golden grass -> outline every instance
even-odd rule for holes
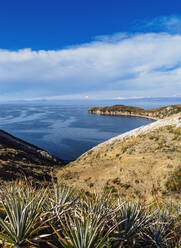
[[[159,199],[169,199],[175,201],[181,201],[181,194],[178,192],[169,191],[166,184],[170,177],[181,164],[181,137],[179,134],[175,139],[175,133],[178,133],[177,128],[165,127],[154,131],[152,131],[145,135],[141,135],[135,138],[130,138],[125,141],[118,142],[109,146],[99,148],[92,150],[64,168],[58,171],[57,176],[59,181],[91,192],[95,191],[103,192],[105,188],[114,190],[115,194],[120,195],[123,197],[140,199],[140,200],[149,202],[153,200],[155,194],[158,195]],[[66,174],[71,174],[71,178],[65,178]],[[119,180],[121,183],[114,183],[115,179]]]

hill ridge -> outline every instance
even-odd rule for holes
[[[111,190],[115,193],[123,197],[134,198],[138,198],[148,202],[153,196],[153,188],[161,199],[169,198],[176,201],[181,200],[181,183],[179,187],[174,186],[177,190],[174,192],[170,191],[167,187],[169,180],[175,181],[171,179],[174,175],[175,171],[180,170],[181,166],[181,113],[166,118],[130,131],[112,138],[102,143],[88,151],[81,156],[75,161],[70,163],[66,166],[58,171],[57,176],[60,182],[92,192],[95,190],[99,192],[107,190]],[[181,180],[179,176],[177,180]]]
[[[147,110],[139,107],[130,106],[122,105],[112,105],[114,106],[95,107],[88,109],[88,112],[92,114],[105,115],[126,116],[141,117],[156,120],[162,119],[177,113],[181,112],[181,105],[172,105],[161,107],[150,109]]]
[[[52,180],[52,174],[54,166],[60,166],[64,165],[64,161],[52,156],[52,155],[40,148],[27,142],[16,137],[0,129],[0,181],[7,181],[16,180],[17,178],[21,178],[25,177],[29,180],[36,181],[36,182],[45,181],[47,182]]]
[[[179,115],[175,115],[170,118],[171,117],[168,117],[164,119],[158,120],[155,122],[145,125],[142,126],[126,132],[122,134],[118,135],[103,142],[99,144],[83,154],[78,158],[80,158],[86,154],[87,153],[94,150],[95,149],[104,147],[106,145],[111,145],[111,143],[113,143],[117,141],[123,141],[128,138],[135,137],[141,134],[149,132],[151,130],[152,130],[166,126],[171,125],[176,125],[176,127],[180,127],[181,125],[180,119],[181,115],[181,114],[177,114]]]

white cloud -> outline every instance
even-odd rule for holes
[[[162,16],[156,17],[152,19],[138,20],[135,25],[134,28],[136,31],[142,31],[144,30],[146,32],[166,32],[172,34],[181,34],[181,15],[171,15],[169,16]]]
[[[91,43],[56,51],[34,51],[27,49],[16,51],[0,50],[0,85],[1,99],[26,98],[43,98],[47,97],[50,99],[78,97],[83,98],[88,95],[91,98],[108,98],[140,96],[162,96],[177,95],[179,91],[181,92],[181,34],[155,33],[143,33],[134,35],[118,34],[110,37],[102,37],[97,41]]]

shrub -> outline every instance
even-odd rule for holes
[[[166,186],[167,190],[171,191],[180,192],[181,190],[181,165],[179,168],[175,170],[171,177],[170,177],[166,183]]]
[[[120,247],[132,247],[139,244],[140,234],[146,229],[148,224],[150,223],[152,219],[152,215],[148,215],[142,208],[138,203],[133,203],[130,202],[123,204],[119,210],[116,215],[116,219],[117,227],[116,229],[117,233],[117,240],[119,240],[119,243]]]

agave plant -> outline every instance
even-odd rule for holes
[[[71,205],[74,203],[77,197],[75,194],[74,189],[70,187],[68,187],[64,185],[60,185],[54,184],[53,188],[54,189],[50,191],[48,200],[49,210],[50,210],[52,215],[57,215],[55,216],[59,217],[65,212],[69,210]]]
[[[65,226],[66,224],[66,214],[68,215],[72,215],[73,210],[75,206],[75,203],[77,199],[77,194],[76,194],[74,189],[65,185],[61,185],[55,184],[54,183],[53,188],[49,189],[48,193],[48,197],[46,201],[45,208],[45,212],[48,212],[49,216],[48,226],[49,224],[48,232],[51,233],[51,237],[49,237],[46,241],[50,246],[54,246],[60,243],[57,240],[57,236],[54,231],[61,233],[61,226]]]
[[[153,222],[149,225],[147,229],[146,228],[142,234],[143,236],[143,244],[147,244],[147,247],[154,248],[173,248],[178,244],[179,240],[175,224],[175,215],[172,215],[169,208],[164,208],[160,210],[159,210],[155,216],[157,218],[153,218]]]
[[[34,245],[47,235],[39,235],[39,231],[46,227],[45,220],[46,216],[42,213],[42,209],[46,196],[46,190],[41,190],[38,192],[31,188],[27,185],[16,185],[12,186],[7,189],[4,188],[3,192],[0,196],[0,200],[6,217],[4,218],[0,218],[0,225],[3,231],[0,234],[0,238],[3,242],[12,246],[13,247],[22,247]]]
[[[151,222],[151,215],[149,215],[144,211],[140,205],[136,203],[129,202],[122,205],[117,213],[116,217],[117,227],[116,229],[117,233],[116,235],[117,239],[117,244],[119,240],[119,247],[133,247],[133,246],[138,244],[140,232],[141,232],[145,229],[149,222]]]
[[[49,213],[51,220],[49,224],[51,229],[53,228],[51,227],[57,228],[55,229],[60,230],[60,224],[63,225],[65,224],[65,214],[71,215],[74,207],[75,207],[75,204],[77,197],[73,188],[64,185],[60,185],[54,184],[52,189],[49,192],[49,196],[47,200],[46,207],[46,209]],[[55,235],[51,238],[56,239]]]
[[[174,239],[174,233],[170,230],[167,229],[167,224],[165,223],[156,223],[151,225],[145,230],[144,234],[144,238],[142,243],[147,247],[152,248],[174,248],[176,244],[175,240]]]
[[[106,216],[104,216],[97,218],[92,219],[92,216],[82,215],[82,211],[81,213],[76,213],[73,218],[67,216],[66,220],[66,224],[67,225],[63,226],[62,232],[63,236],[55,230],[54,230],[58,237],[61,247],[68,248],[96,248],[105,247],[105,243],[106,244],[108,248],[110,240],[109,237],[110,230],[105,233],[104,230],[104,227],[106,223]],[[104,231],[104,235],[103,234]]]
[[[60,229],[56,229],[55,226],[53,228],[58,238],[61,247],[68,248],[74,247],[77,248],[102,247],[106,245],[109,246],[111,240],[109,236],[110,234],[115,228],[113,221],[113,218],[115,215],[116,210],[115,203],[110,201],[109,197],[102,196],[95,193],[92,197],[83,196],[77,200],[71,211],[71,216],[68,211],[65,214],[65,222],[62,222],[60,217]]]
[[[93,218],[99,218],[102,216],[106,216],[110,218],[112,218],[118,208],[115,201],[112,199],[110,194],[103,195],[95,193],[90,199],[90,197],[86,197],[83,199],[79,201],[79,209]]]

